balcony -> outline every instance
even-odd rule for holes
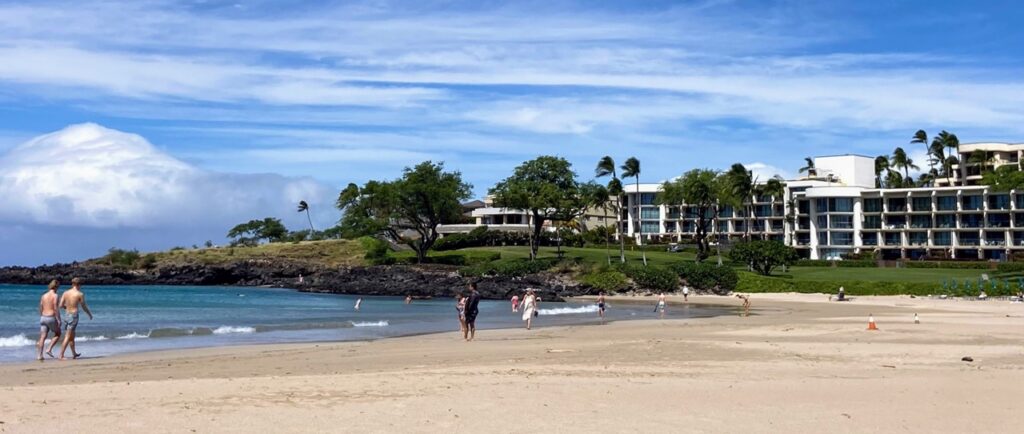
[[[985,246],[992,247],[1005,246],[1005,241],[1003,240],[985,240]]]
[[[977,239],[962,239],[957,243],[961,246],[979,246],[981,242]]]

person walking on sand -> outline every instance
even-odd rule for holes
[[[357,299],[355,303],[354,308],[355,311],[359,311],[361,307],[361,304],[363,300],[361,297]]]
[[[475,282],[470,282],[469,287],[470,291],[466,299],[465,306],[465,319],[466,327],[463,332],[466,342],[471,341],[475,338],[476,320],[479,313],[479,304],[481,299],[481,295],[477,290],[477,285]]]
[[[514,294],[511,299],[512,313],[518,312],[519,302],[519,298],[518,294]]]
[[[458,318],[460,325],[460,330],[464,335],[464,339],[466,334],[467,329],[466,316],[466,306],[467,298],[461,292],[456,294],[456,309],[458,314]]]
[[[659,318],[662,319],[664,318],[666,309],[666,295],[663,293],[659,293],[657,306],[655,310],[659,312]]]
[[[606,304],[605,306],[605,294],[602,290],[598,295],[597,302],[599,316],[604,323],[604,321]]]
[[[65,359],[65,353],[68,346],[70,345],[74,360],[82,356],[76,351],[75,344],[75,339],[79,318],[80,310],[84,310],[92,321],[93,316],[86,302],[84,293],[81,289],[81,279],[76,277],[71,280],[72,288],[62,294],[58,303],[59,307],[65,310],[67,317],[64,323],[65,329],[64,339],[61,346],[60,359]]]
[[[37,360],[43,361],[43,350],[46,339],[51,332],[53,336],[45,353],[54,359],[52,351],[58,342],[61,335],[61,324],[60,317],[58,313],[58,300],[57,291],[59,284],[57,280],[52,280],[48,286],[47,292],[41,296],[38,309],[40,316],[40,333],[37,345]]]
[[[523,311],[522,320],[526,322],[526,329],[530,330],[532,326],[532,320],[537,311],[537,298],[532,288],[528,288],[522,302],[522,309]]]
[[[743,307],[743,312],[742,316],[747,317],[749,317],[750,304],[749,296],[740,294],[736,294],[736,297],[741,299],[743,300],[742,309]]]
[[[684,283],[682,290],[682,291],[684,298],[684,303],[688,301],[688,297],[690,290],[690,288],[686,285]]]

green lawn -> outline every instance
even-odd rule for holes
[[[868,281],[915,282],[938,283],[945,279],[955,278],[959,281],[966,279],[976,279],[982,274],[987,272],[991,277],[994,273],[990,270],[944,269],[879,268],[792,267],[786,273],[776,272],[772,276],[782,277],[800,281],[845,281],[849,280]]]
[[[666,252],[664,246],[650,246],[646,253],[649,265],[668,265],[674,262],[685,261],[691,261],[695,260],[695,254],[682,252],[678,253]],[[604,248],[563,248],[566,258],[581,258],[583,262],[596,264],[607,263],[607,254]],[[463,249],[463,251],[479,251],[500,252],[503,259],[529,258],[529,248],[525,246],[507,246],[505,247],[482,247]],[[625,253],[627,263],[643,265],[642,254],[639,249],[631,250],[627,249]],[[538,253],[538,258],[556,258],[556,247],[541,247]],[[619,248],[615,247],[610,250],[613,263],[619,262]],[[714,261],[714,257],[708,260]]]

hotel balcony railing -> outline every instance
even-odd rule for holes
[[[889,224],[885,225],[885,229],[902,229],[906,228],[906,224],[904,223],[899,223],[895,224]]]
[[[901,241],[897,240],[896,241],[890,240],[886,240],[884,244],[886,246],[899,246],[903,243]]]
[[[926,246],[928,245],[927,241],[912,241],[908,243],[911,246],[921,247],[922,246]]]
[[[951,241],[948,240],[940,241],[937,240],[933,242],[933,246],[938,247],[948,247],[952,245]]]
[[[910,228],[917,229],[925,229],[930,228],[933,226],[929,224],[913,224],[913,222],[910,226]]]
[[[989,222],[984,226],[987,228],[1006,228],[1010,227],[1010,223],[1007,221],[1003,222]]]
[[[831,228],[836,229],[853,229],[853,224],[851,223],[833,223],[831,227]]]
[[[982,226],[981,222],[961,222],[960,228],[981,228]]]
[[[809,246],[811,242],[807,241],[797,241],[796,244],[798,246]]]
[[[978,246],[980,245],[980,241],[976,239],[972,239],[968,240],[959,240],[959,245],[962,246]]]
[[[986,240],[985,242],[985,246],[1003,246],[1005,245],[1005,241],[1003,240]]]
[[[1012,241],[1012,245],[1019,246],[1024,246],[1024,239],[1015,239]]]

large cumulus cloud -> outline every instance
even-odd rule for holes
[[[37,137],[15,147],[0,158],[0,264],[76,259],[75,255],[96,254],[110,247],[166,248],[172,245],[199,243],[206,239],[221,240],[228,226],[250,218],[276,216],[295,226],[305,222],[294,210],[299,199],[310,202],[318,220],[326,223],[335,218],[329,206],[337,191],[311,178],[289,178],[272,174],[229,174],[205,171],[178,160],[157,148],[140,136],[88,123],[69,126],[59,131]]]

